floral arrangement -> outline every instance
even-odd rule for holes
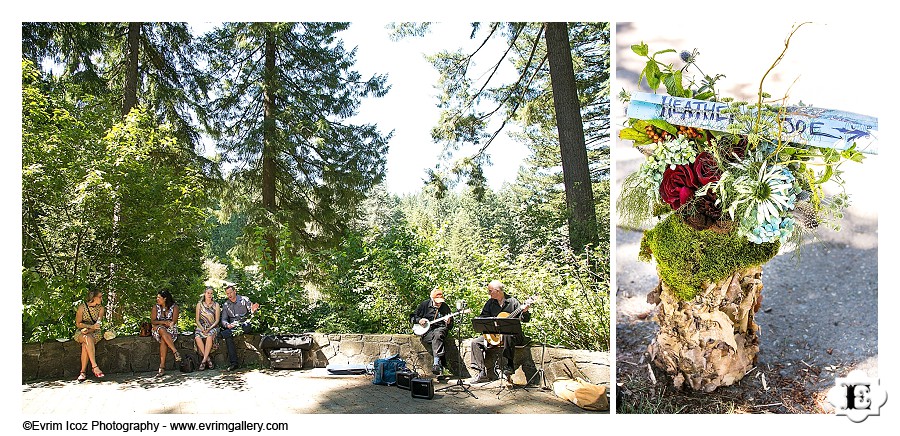
[[[617,206],[623,223],[638,228],[654,218],[673,213],[694,229],[731,233],[755,244],[800,243],[804,233],[823,224],[838,231],[843,209],[849,205],[839,167],[844,161],[862,162],[863,156],[854,140],[866,136],[868,131],[859,129],[855,135],[842,135],[851,141],[839,139],[829,146],[808,145],[803,137],[821,133],[811,127],[802,132],[793,132],[790,116],[798,111],[819,113],[823,111],[807,106],[785,107],[785,98],[773,99],[761,89],[756,103],[738,102],[718,94],[714,86],[723,75],[707,76],[696,65],[698,51],[680,53],[682,65],[679,69],[656,58],[676,51],[669,49],[650,54],[646,44],[632,45],[632,51],[648,60],[641,75],[655,93],[664,84],[668,95],[660,98],[659,117],[630,117],[618,136],[630,141],[647,156],[640,168],[625,179]],[[821,187],[827,182],[835,182],[841,191],[835,195],[826,195]],[[701,73],[699,81],[685,79],[691,66]],[[711,124],[710,119],[718,122],[717,128],[702,128],[695,125]],[[622,92],[621,99],[631,102],[632,96]],[[678,124],[679,119],[690,121],[684,125]]]
[[[765,77],[761,80],[756,103],[737,101],[718,94],[715,83],[725,76],[704,74],[697,65],[698,50],[680,52],[680,68],[658,59],[676,50],[669,49],[650,54],[647,44],[632,45],[632,52],[647,59],[639,79],[645,78],[653,93],[621,93],[620,98],[628,103],[628,121],[618,134],[621,139],[630,140],[647,157],[638,170],[625,177],[617,204],[620,223],[639,229],[655,221],[655,226],[644,232],[639,257],[648,262],[654,256],[661,279],[682,300],[690,300],[708,285],[744,269],[761,265],[776,255],[784,243],[798,247],[819,226],[839,231],[844,208],[850,205],[839,167],[847,161],[863,162],[863,152],[873,153],[877,118],[805,105],[786,106],[787,95],[776,100],[762,90]],[[829,196],[822,187],[831,182],[838,188]],[[790,35],[784,50],[768,71],[773,70],[788,49]],[[665,94],[656,92],[665,87]]]

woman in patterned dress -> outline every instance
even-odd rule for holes
[[[78,329],[73,339],[81,344],[81,371],[76,381],[83,382],[86,378],[86,372],[88,361],[92,366],[92,372],[98,378],[102,378],[105,376],[97,364],[95,357],[95,345],[101,339],[100,330],[100,324],[105,312],[105,308],[101,305],[103,293],[97,289],[89,292],[86,301],[79,304],[76,310],[76,320],[75,324]]]
[[[168,290],[163,290],[157,293],[156,302],[151,314],[152,336],[160,343],[160,363],[157,376],[162,376],[164,372],[167,350],[171,348],[176,365],[181,361],[181,357],[174,344],[178,336],[177,325],[179,313],[179,307],[175,302],[174,298]]]
[[[219,330],[218,326],[220,318],[220,308],[219,303],[213,300],[213,287],[206,287],[203,297],[197,304],[196,309],[196,320],[195,339],[198,351],[202,356],[202,360],[199,366],[200,371],[207,368],[212,369],[214,365],[209,357],[210,352],[213,348],[214,342]]]

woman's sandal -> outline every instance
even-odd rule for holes
[[[180,362],[182,359],[182,358],[178,351],[174,351],[174,359],[176,362]]]
[[[84,382],[86,379],[86,374],[83,372],[81,372],[77,378],[76,380],[79,382]]]
[[[95,366],[92,368],[93,374],[94,372],[95,377],[99,378],[103,378],[106,376],[105,375],[99,368],[99,366]]]
[[[157,374],[153,377],[159,377],[163,376],[165,372],[164,368],[160,367],[159,369],[158,367],[158,371]]]

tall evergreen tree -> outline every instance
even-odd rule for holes
[[[381,97],[387,92],[386,77],[379,74],[365,80],[353,69],[355,50],[347,51],[335,35],[349,26],[345,23],[227,23],[203,37],[203,48],[208,58],[212,94],[209,105],[200,118],[224,154],[224,159],[234,166],[229,177],[234,189],[228,199],[248,212],[247,240],[253,241],[255,229],[262,229],[265,246],[264,264],[274,269],[279,234],[289,234],[303,246],[309,247],[332,242],[357,215],[358,207],[368,190],[383,179],[388,136],[380,134],[374,125],[353,125],[344,121],[355,114],[363,97]]]
[[[597,224],[584,134],[571,51],[566,23],[546,23],[546,42],[552,89],[558,132],[568,215],[570,239],[572,246],[578,249],[588,244],[597,245]]]
[[[538,147],[547,150],[547,145],[556,145],[556,166],[561,165],[565,191],[570,243],[574,249],[581,250],[586,244],[598,245],[598,233],[595,202],[591,181],[591,166],[586,158],[570,160],[568,156],[587,155],[587,144],[593,142],[596,136],[608,135],[604,127],[598,132],[594,127],[598,113],[608,120],[608,102],[605,113],[596,111],[595,92],[587,98],[581,93],[586,89],[584,62],[585,37],[601,30],[594,24],[577,24],[569,27],[564,23],[553,23],[562,33],[556,31],[554,41],[564,42],[561,37],[573,34],[574,44],[559,44],[558,55],[567,52],[568,56],[548,56],[549,35],[544,35],[548,25],[525,23],[490,23],[479,47],[471,53],[443,52],[433,57],[432,61],[441,73],[441,84],[444,91],[441,102],[444,111],[432,134],[436,140],[445,142],[450,149],[458,148],[461,143],[480,144],[480,149],[473,155],[460,160],[452,172],[467,178],[470,185],[477,187],[485,182],[481,167],[488,162],[486,151],[492,142],[510,121],[517,120],[528,129],[537,125],[539,129],[553,124],[553,138],[543,137],[549,133],[545,128],[538,137],[532,132],[524,137],[540,141]],[[503,38],[508,48],[503,55],[484,76],[489,79],[476,82],[469,76],[473,58],[493,38]],[[519,74],[513,83],[490,86],[492,80],[505,60],[513,61]],[[565,94],[549,79],[554,68],[568,70],[568,85]],[[608,71],[591,70],[592,74],[602,74],[588,80],[606,87],[604,95],[608,95]],[[556,120],[557,110],[552,104],[554,98],[570,109],[565,120]],[[397,33],[422,34],[422,27],[404,26]],[[432,172],[432,184],[446,186],[439,174]],[[499,127],[489,132],[488,121],[499,116]],[[484,100],[493,101],[496,106],[485,109],[477,103]],[[608,170],[608,164],[597,175],[596,180]],[[481,26],[476,23],[473,28],[473,38]],[[609,160],[591,152],[593,159]],[[586,141],[585,133],[592,136]]]
[[[200,135],[194,125],[193,118],[195,112],[202,110],[202,99],[205,88],[197,62],[197,54],[194,36],[186,23],[162,22],[127,22],[109,24],[110,48],[104,55],[108,70],[107,74],[111,90],[121,96],[123,117],[138,105],[145,106],[161,120],[172,124],[179,137],[192,146],[198,145]]]
[[[601,246],[608,244],[609,215],[609,128],[610,124],[609,111],[610,96],[609,91],[610,64],[609,59],[609,23],[592,23],[568,23],[576,86],[581,108],[581,114],[597,220],[598,234]],[[517,136],[531,148],[531,154],[526,160],[517,180],[516,188],[530,210],[528,215],[544,224],[529,227],[556,229],[566,218],[562,211],[566,211],[563,179],[558,130],[551,86],[549,82],[549,70],[539,74],[533,82],[516,120],[523,128],[523,132]],[[536,32],[532,30],[520,45],[525,47]]]
[[[23,56],[40,66],[45,59],[62,66],[61,76],[74,83],[81,84],[96,93],[111,93],[119,100],[123,119],[139,103],[157,116],[158,122],[170,122],[186,146],[196,146],[200,136],[192,122],[193,113],[203,108],[199,104],[205,85],[199,80],[201,76],[196,64],[194,37],[186,23],[161,22],[99,23],[35,23],[27,22],[22,24],[23,38]],[[208,171],[213,168],[206,161]]]
[[[63,71],[54,71],[54,73],[72,83],[77,84],[94,92],[99,92],[107,88],[102,65],[96,61],[96,56],[104,51],[109,40],[108,23],[52,22],[23,22],[22,27],[22,55],[40,68],[46,59],[53,66],[60,65]]]

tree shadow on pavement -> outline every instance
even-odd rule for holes
[[[81,389],[79,395],[88,400],[95,393],[116,410],[127,410],[131,413],[233,413],[258,411],[269,413],[411,414],[427,414],[459,413],[472,414],[495,413],[562,414],[589,413],[547,391],[517,387],[500,391],[498,381],[467,386],[477,398],[454,388],[436,394],[432,400],[412,397],[411,391],[394,386],[373,385],[371,376],[332,376],[323,367],[310,370],[284,370],[254,369],[223,373],[216,371],[171,374],[161,378],[154,378],[151,373],[109,375],[102,383],[106,389]],[[62,390],[79,387],[75,381],[44,381],[30,383],[22,387],[25,392],[34,390],[30,396],[37,399],[43,389]],[[456,379],[434,384],[435,389],[454,385]],[[162,403],[145,401],[145,398],[163,398],[176,399]],[[34,413],[39,413],[44,402],[35,402],[30,406]],[[226,402],[207,402],[211,395]],[[149,391],[150,396],[144,396],[142,391]],[[116,387],[110,392],[109,385]]]
[[[182,385],[187,379],[195,382],[199,381],[208,385],[238,391],[244,391],[248,390],[246,383],[242,376],[243,371],[226,372],[218,370],[198,371],[191,373],[182,373],[176,370],[170,370],[160,377],[156,377],[156,372],[107,374],[103,379],[97,379],[90,376],[84,383],[88,384],[97,383],[117,385],[120,390],[141,389],[155,389]],[[74,380],[47,380],[27,383],[23,385],[23,393],[38,389],[53,389],[69,387],[82,384]]]
[[[498,381],[466,386],[475,397],[459,388],[455,388],[435,393],[433,399],[414,398],[410,391],[393,386],[372,385],[371,379],[361,376],[351,376],[360,378],[358,383],[335,390],[323,390],[317,393],[318,397],[312,399],[316,404],[313,408],[315,413],[376,414],[432,414],[455,413],[475,414],[566,413],[591,413],[556,397],[553,393],[536,389],[524,389],[517,387],[501,391]],[[449,380],[445,383],[435,384],[435,389],[454,385],[457,380]],[[296,413],[310,413],[310,408],[297,408]]]

